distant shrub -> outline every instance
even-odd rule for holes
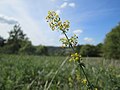
[[[115,28],[111,29],[113,30],[109,32],[106,36],[105,41],[104,39],[104,44],[103,48],[104,54],[105,57],[111,59],[120,59],[120,24],[118,24]]]
[[[22,54],[26,54],[30,55],[33,54],[34,56],[36,48],[33,46],[32,45],[29,41],[28,43],[26,43],[21,49],[20,47],[19,53]]]
[[[99,53],[97,48],[95,47],[97,46],[86,44],[88,45],[83,45],[81,48],[80,53],[81,55],[87,57],[85,56],[91,57],[95,57],[99,56]]]
[[[35,54],[40,55],[48,55],[48,52],[47,47],[40,45],[36,47],[36,49]]]

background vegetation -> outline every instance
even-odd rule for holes
[[[38,56],[18,55],[0,55],[0,89],[3,90],[45,90],[45,89],[48,85],[50,82],[56,71],[60,66],[63,61],[67,57],[55,56]],[[90,80],[97,86],[95,87],[99,89],[97,90],[120,90],[120,66],[119,68],[120,63],[119,61],[105,60],[102,58],[83,58],[84,62],[86,65],[86,70]],[[78,72],[74,70],[75,68],[73,67],[75,67],[73,63],[66,62],[64,66],[60,70],[53,81],[53,82],[49,90],[88,90],[84,87],[86,87],[86,84],[83,83],[83,79],[86,78],[81,75],[83,74],[79,74],[82,76],[76,76],[75,73],[81,73],[83,72]]]
[[[13,54],[19,54],[36,55],[47,55],[52,56],[50,55],[59,56],[65,56],[70,54],[71,51],[72,50],[67,47],[64,48],[64,49],[61,47],[45,46],[41,45],[37,46],[33,46],[31,42],[28,37],[24,33],[21,28],[20,25],[15,25],[11,31],[10,30],[8,39],[4,39],[3,37],[0,37],[0,53]],[[90,44],[84,45],[80,45],[76,46],[76,51],[82,55],[82,56],[87,57],[102,57],[104,56],[105,58],[114,59],[120,59],[120,37],[119,39],[120,35],[120,24],[119,24],[115,27],[107,34],[105,39],[103,43],[99,43],[98,45],[88,45]]]
[[[9,32],[9,36],[6,40],[2,37],[0,37],[0,90],[45,90],[52,78],[55,74],[57,70],[60,66],[64,59],[65,60],[67,54],[69,56],[72,51],[72,50],[67,47],[63,48],[61,47],[45,46],[41,45],[37,46],[33,46],[31,42],[27,36],[22,30],[20,26],[21,25],[15,25],[11,31]],[[76,51],[79,53],[84,57],[83,60],[86,66],[86,71],[88,76],[92,82],[98,90],[120,90],[120,60],[120,24],[119,24],[115,27],[107,34],[105,39],[103,43],[99,43],[98,45],[79,45],[75,47]],[[79,72],[75,71],[75,65],[67,61],[60,71],[58,73],[53,81],[51,85],[50,90],[87,90],[83,80],[85,77],[80,74],[78,74],[82,76],[80,76],[75,75],[76,72],[78,73],[82,73],[83,72]]]

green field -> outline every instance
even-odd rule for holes
[[[62,62],[66,59],[66,57],[48,56],[30,56],[6,55],[0,55],[0,90],[46,90],[46,88],[50,85],[49,90],[87,90],[86,85],[81,81],[85,78],[83,75],[81,71],[79,72],[76,71],[75,72],[75,67],[76,67],[74,63],[70,62],[67,61],[63,66],[63,67],[59,69],[59,72],[55,75],[56,72],[60,66]],[[95,85],[98,90],[120,90],[120,61],[118,60],[105,60],[102,58],[84,58],[83,61],[84,62],[86,66],[85,70],[90,81]],[[50,84],[51,80],[54,76],[55,76],[52,83]],[[76,72],[79,74],[79,78],[76,76]]]

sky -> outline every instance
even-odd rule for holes
[[[32,43],[33,45],[37,45],[56,46],[61,46],[61,42],[59,42],[59,39],[63,36],[60,31],[52,31],[49,26],[45,19],[49,10],[54,10],[60,16],[63,21],[68,20],[70,21],[70,29],[68,33],[67,33],[70,38],[73,34],[77,34],[79,39],[78,38],[78,43],[81,44],[93,44],[95,45],[103,42],[105,37],[107,33],[111,31],[111,29],[115,27],[120,21],[120,0],[0,0],[0,36],[4,37],[6,40],[9,36],[8,32],[14,28],[12,27],[16,24],[20,24],[21,27],[23,31],[27,36]]]

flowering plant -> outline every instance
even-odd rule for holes
[[[68,20],[64,21],[65,22],[62,22],[58,14],[54,11],[48,11],[48,16],[46,18],[47,22],[48,22],[50,27],[53,31],[56,30],[60,30],[62,33],[63,35],[64,33],[65,37],[60,39],[61,43],[62,41],[63,47],[68,47],[72,48],[73,52],[71,55],[70,60],[69,58],[70,63],[72,61],[76,62],[79,66],[81,70],[82,70],[85,77],[86,78],[81,81],[86,84],[87,84],[88,89],[91,90],[96,90],[96,89],[90,82],[86,73],[84,69],[85,68],[85,64],[81,61],[82,59],[81,55],[76,52],[74,47],[77,45],[78,41],[77,39],[78,39],[77,35],[74,34],[71,38],[68,38],[67,33],[69,31],[70,23]],[[68,79],[71,81],[71,78]]]

